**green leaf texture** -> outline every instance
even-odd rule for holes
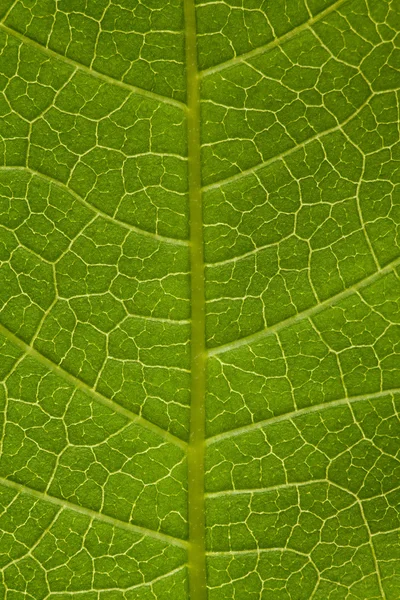
[[[0,600],[400,600],[400,91],[400,4],[394,0],[0,0],[0,573]]]

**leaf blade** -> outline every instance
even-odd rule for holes
[[[0,70],[0,212],[1,452],[0,456],[2,541],[0,597],[98,600],[231,599],[398,598],[398,392],[399,388],[398,179],[398,10],[383,0],[307,0],[220,2],[72,3],[27,6],[18,0],[2,6]]]

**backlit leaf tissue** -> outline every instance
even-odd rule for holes
[[[0,600],[400,600],[400,128],[400,4],[393,0],[0,0]]]

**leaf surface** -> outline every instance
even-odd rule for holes
[[[399,438],[400,376],[400,256],[399,7],[395,0],[168,0],[54,1],[3,0],[0,7],[0,385],[0,600],[397,600],[400,596]]]

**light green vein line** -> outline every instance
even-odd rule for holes
[[[324,10],[318,13],[313,17],[290,31],[266,44],[246,53],[239,55],[234,58],[219,64],[213,67],[208,68],[201,71],[201,77],[203,77],[221,71],[255,57],[281,44],[310,27],[317,22],[321,20],[337,9],[348,0],[337,0],[337,1]]]
[[[214,551],[207,551],[207,556],[218,556],[235,555],[258,554],[273,552],[287,552],[297,554],[306,557],[311,561],[309,554],[296,550],[285,547],[272,547],[270,548],[259,548],[240,550]]]
[[[254,423],[235,429],[226,431],[222,433],[211,436],[206,439],[206,443],[210,445],[220,441],[241,435],[264,427],[275,423],[297,418],[302,416],[336,407],[343,406],[367,400],[375,400],[387,396],[400,393],[400,388],[394,388],[383,391],[335,400],[310,406],[291,412],[285,413]]]
[[[19,348],[55,373],[76,388],[79,389],[91,397],[96,401],[121,414],[135,423],[149,430],[163,438],[166,441],[174,444],[184,449],[188,446],[185,441],[166,431],[160,427],[123,407],[114,401],[104,396],[76,377],[54,363],[37,350],[20,339],[4,326],[0,323],[0,333]]]
[[[200,104],[197,59],[195,0],[184,0],[186,59],[188,109],[187,116],[188,146],[189,188],[191,260],[191,304],[192,308],[191,355],[191,400],[190,433],[188,449],[188,503],[189,525],[189,587],[191,600],[207,600],[207,590],[205,548],[204,464],[205,440],[205,374],[206,362],[205,339],[205,302],[201,179],[200,136]]]
[[[400,535],[400,527],[395,527],[397,528],[390,529],[383,531],[378,531],[371,533],[371,537],[380,537],[378,536],[384,537],[389,534],[391,533],[395,533],[399,532]]]
[[[12,1],[9,7],[6,11],[2,18],[2,21],[5,21],[8,17],[11,12],[19,1],[20,0],[15,0],[13,1]]]
[[[299,482],[294,481],[292,482],[265,487],[255,488],[250,488],[221,490],[216,492],[209,492],[205,494],[207,498],[211,498],[227,496],[246,495],[257,495],[272,492],[283,489],[288,489],[296,487],[300,488],[316,484],[325,484],[339,489],[350,495],[355,499],[355,503],[358,503],[359,499],[356,493],[326,478],[324,479],[311,479],[303,482],[299,481]],[[369,501],[376,498],[382,498],[382,494],[380,492],[372,496],[368,496],[364,501]],[[393,491],[397,491],[400,487],[396,487],[388,490],[388,493],[392,493]]]
[[[141,229],[104,212],[91,204],[76,192],[60,181],[48,175],[42,173],[29,167],[21,166],[0,166],[0,171],[13,171],[26,172],[38,177],[63,190],[89,209],[92,213],[124,228],[134,232],[139,235],[152,238],[158,241],[174,245],[188,246],[189,241],[168,237]]]
[[[128,523],[84,507],[75,504],[68,501],[51,496],[22,484],[17,483],[11,480],[0,477],[0,485],[13,489],[20,493],[26,493],[43,501],[51,503],[61,507],[67,509],[83,514],[89,517],[109,524],[116,527],[147,536],[181,547],[187,548],[187,541],[183,540],[139,526]]]
[[[371,529],[368,521],[365,514],[363,503],[357,498],[359,508],[361,515],[368,533],[369,543],[368,541],[370,547],[374,565],[377,578],[378,584],[382,599],[386,600],[387,598],[382,582],[383,578],[379,562],[375,551],[375,547],[373,542]]]
[[[308,481],[292,481],[288,483],[283,483],[262,488],[246,488],[240,489],[236,488],[233,490],[221,490],[217,492],[206,492],[206,498],[218,498],[226,496],[235,496],[248,495],[250,496],[275,492],[277,490],[286,490],[295,487],[305,487],[308,485],[312,485],[316,483],[325,483],[328,485],[336,485],[328,480],[330,479],[311,479]]]
[[[152,588],[154,584],[164,580],[182,571],[186,568],[187,564],[183,564],[178,567],[170,571],[151,580],[142,582],[142,583],[123,588],[119,587],[98,587],[81,591],[75,591],[73,592],[76,597],[93,592],[109,594],[113,592],[120,592],[124,593],[142,588],[148,587]],[[63,596],[65,599],[66,592],[64,591],[51,591],[51,598],[58,596]]]
[[[216,492],[209,492],[205,494],[207,498],[215,498],[227,496],[250,495],[257,495],[264,494],[278,490],[285,489],[289,489],[295,487],[305,487],[310,485],[323,483],[325,484],[343,489],[341,486],[336,486],[336,484],[327,479],[314,479],[303,482],[292,482],[274,485],[274,486],[255,488],[250,488],[221,490]],[[353,492],[348,492],[353,495]]]
[[[381,269],[339,293],[297,314],[282,321],[255,333],[237,340],[208,350],[208,355],[211,356],[217,355],[258,341],[273,334],[282,329],[314,315],[335,303],[344,299],[361,290],[395,269],[400,263],[400,257]]]
[[[36,48],[54,58],[70,65],[80,70],[109,84],[120,87],[128,91],[148,98],[158,102],[172,105],[184,110],[186,109],[186,105],[182,102],[173,99],[132,85],[118,80],[84,65],[76,61],[56,52],[47,47],[42,45],[29,37],[9,27],[0,21],[0,28],[10,35],[17,38],[24,43]]]

